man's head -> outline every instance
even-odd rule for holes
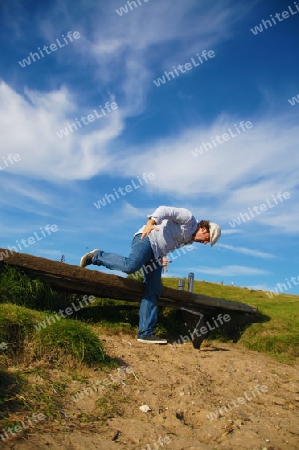
[[[196,231],[193,235],[193,239],[195,242],[199,242],[204,244],[205,246],[209,241],[212,247],[218,240],[221,235],[221,229],[219,225],[215,223],[207,221],[208,220],[201,220],[198,224],[198,226]]]

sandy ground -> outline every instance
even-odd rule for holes
[[[236,344],[218,344],[210,348],[194,349],[191,343],[184,344],[175,349],[168,345],[151,345],[139,343],[130,336],[102,336],[108,354],[118,359],[125,368],[112,370],[109,376],[100,371],[89,370],[89,388],[84,393],[87,384],[74,381],[67,391],[65,407],[61,414],[61,421],[45,423],[29,430],[26,437],[8,439],[0,444],[0,449],[35,450],[47,449],[51,450],[138,449],[154,450],[158,449],[181,450],[202,449],[245,450],[299,450],[299,366],[294,367],[278,363],[265,355],[243,349]],[[83,398],[76,402],[71,397],[80,391]],[[106,411],[106,419],[100,420],[99,407]],[[150,409],[147,413],[140,410],[140,405],[148,405]],[[100,379],[103,384],[99,386]]]

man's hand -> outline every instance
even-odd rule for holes
[[[166,257],[168,256],[163,256],[162,259],[162,272],[165,273],[163,272],[168,272],[168,263],[170,263],[173,261],[171,260],[170,260]]]
[[[155,225],[156,223],[154,219],[149,219],[146,225],[145,226],[144,230],[142,234],[141,239],[143,239],[143,237],[148,236],[152,230],[154,230],[159,231],[159,230]]]

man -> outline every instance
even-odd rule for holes
[[[158,318],[158,300],[162,291],[161,275],[163,266],[167,266],[167,260],[166,255],[177,248],[197,242],[205,245],[209,242],[212,247],[219,239],[221,232],[219,225],[205,220],[198,222],[191,212],[184,208],[160,206],[149,216],[146,225],[136,232],[133,238],[130,255],[126,257],[109,253],[97,249],[81,257],[80,266],[85,267],[91,264],[103,266],[111,270],[116,270],[131,274],[141,269],[144,277],[144,287],[143,298],[140,306],[138,335],[137,340],[144,343],[166,344],[167,340],[154,336],[154,331]]]

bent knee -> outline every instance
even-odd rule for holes
[[[131,262],[127,264],[126,267],[125,273],[129,274],[133,274],[139,271],[140,270],[140,266],[135,263],[136,262]]]

